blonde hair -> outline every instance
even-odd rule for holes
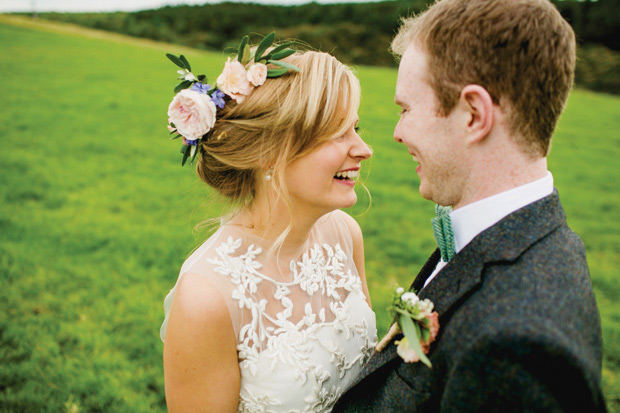
[[[200,178],[228,200],[235,211],[251,205],[257,194],[257,190],[268,170],[272,175],[272,185],[289,205],[283,174],[285,168],[289,163],[313,150],[322,143],[343,134],[355,122],[360,98],[360,84],[352,70],[327,53],[308,51],[294,54],[283,60],[298,67],[299,73],[291,71],[280,77],[267,79],[265,83],[257,88],[240,104],[228,100],[224,109],[219,112],[215,126],[203,140],[201,154],[197,163],[197,172]]]
[[[457,104],[462,88],[468,84],[482,85],[492,97],[494,102],[504,108],[508,114],[510,130],[522,139],[521,146],[524,150],[537,156],[548,154],[552,135],[573,83],[576,54],[575,33],[549,0],[442,0],[437,2],[421,15],[404,19],[391,47],[393,53],[400,57],[410,45],[415,43],[428,56],[429,82],[437,97],[439,114],[447,116]]]

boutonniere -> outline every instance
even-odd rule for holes
[[[410,363],[421,361],[429,367],[432,367],[430,361],[426,356],[430,350],[430,345],[435,339],[439,330],[438,313],[433,311],[434,305],[429,299],[422,300],[413,292],[405,292],[404,288],[398,287],[394,293],[392,305],[389,309],[395,320],[385,337],[377,344],[376,351],[382,351],[396,335],[403,333],[404,337],[400,341],[396,341],[398,354],[405,362]]]

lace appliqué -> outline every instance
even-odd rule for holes
[[[353,321],[346,299],[351,292],[363,297],[360,278],[348,267],[348,257],[339,245],[316,244],[297,261],[290,261],[291,282],[279,282],[260,273],[262,266],[256,259],[263,250],[251,244],[243,254],[236,253],[243,243],[230,237],[215,250],[217,257],[208,259],[218,273],[227,276],[234,287],[232,297],[241,309],[251,312],[251,321],[239,329],[237,349],[242,375],[246,372],[255,377],[259,374],[259,358],[268,358],[271,371],[275,374],[283,366],[294,370],[295,381],[308,390],[308,395],[296,394],[306,404],[304,409],[295,411],[329,412],[342,391],[340,381],[351,368],[359,362],[359,369],[369,359],[375,344],[375,337],[369,337],[369,327],[365,319]],[[240,398],[239,411],[260,412],[278,411],[281,401],[274,395],[257,395],[242,387]],[[292,288],[300,288],[310,300],[315,293],[330,304],[315,313],[309,301],[304,308],[304,315],[296,322],[291,320],[294,304],[289,297]],[[271,300],[281,303],[281,311],[269,315],[266,310],[268,300],[257,294],[262,283],[268,283],[275,292]],[[361,340],[362,348],[356,348],[354,354],[347,354],[342,344],[355,336]],[[323,353],[326,363],[317,363],[316,354],[317,348]],[[331,334],[318,334],[319,329],[330,327]]]

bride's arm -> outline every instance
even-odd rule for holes
[[[164,368],[166,400],[169,412],[235,412],[238,406],[240,386],[240,375],[236,349],[236,337],[226,304],[219,292],[203,275],[188,273],[183,275],[177,286],[166,331],[164,349]]]
[[[369,305],[372,308],[370,297],[365,275],[365,265],[364,252],[363,237],[361,229],[356,220],[344,212],[343,215],[344,219],[351,234],[353,243],[353,259],[362,283],[362,289]]]

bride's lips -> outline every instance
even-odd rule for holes
[[[333,180],[340,184],[348,186],[355,186],[355,180],[359,175],[359,167],[354,167],[339,171],[334,175]]]

